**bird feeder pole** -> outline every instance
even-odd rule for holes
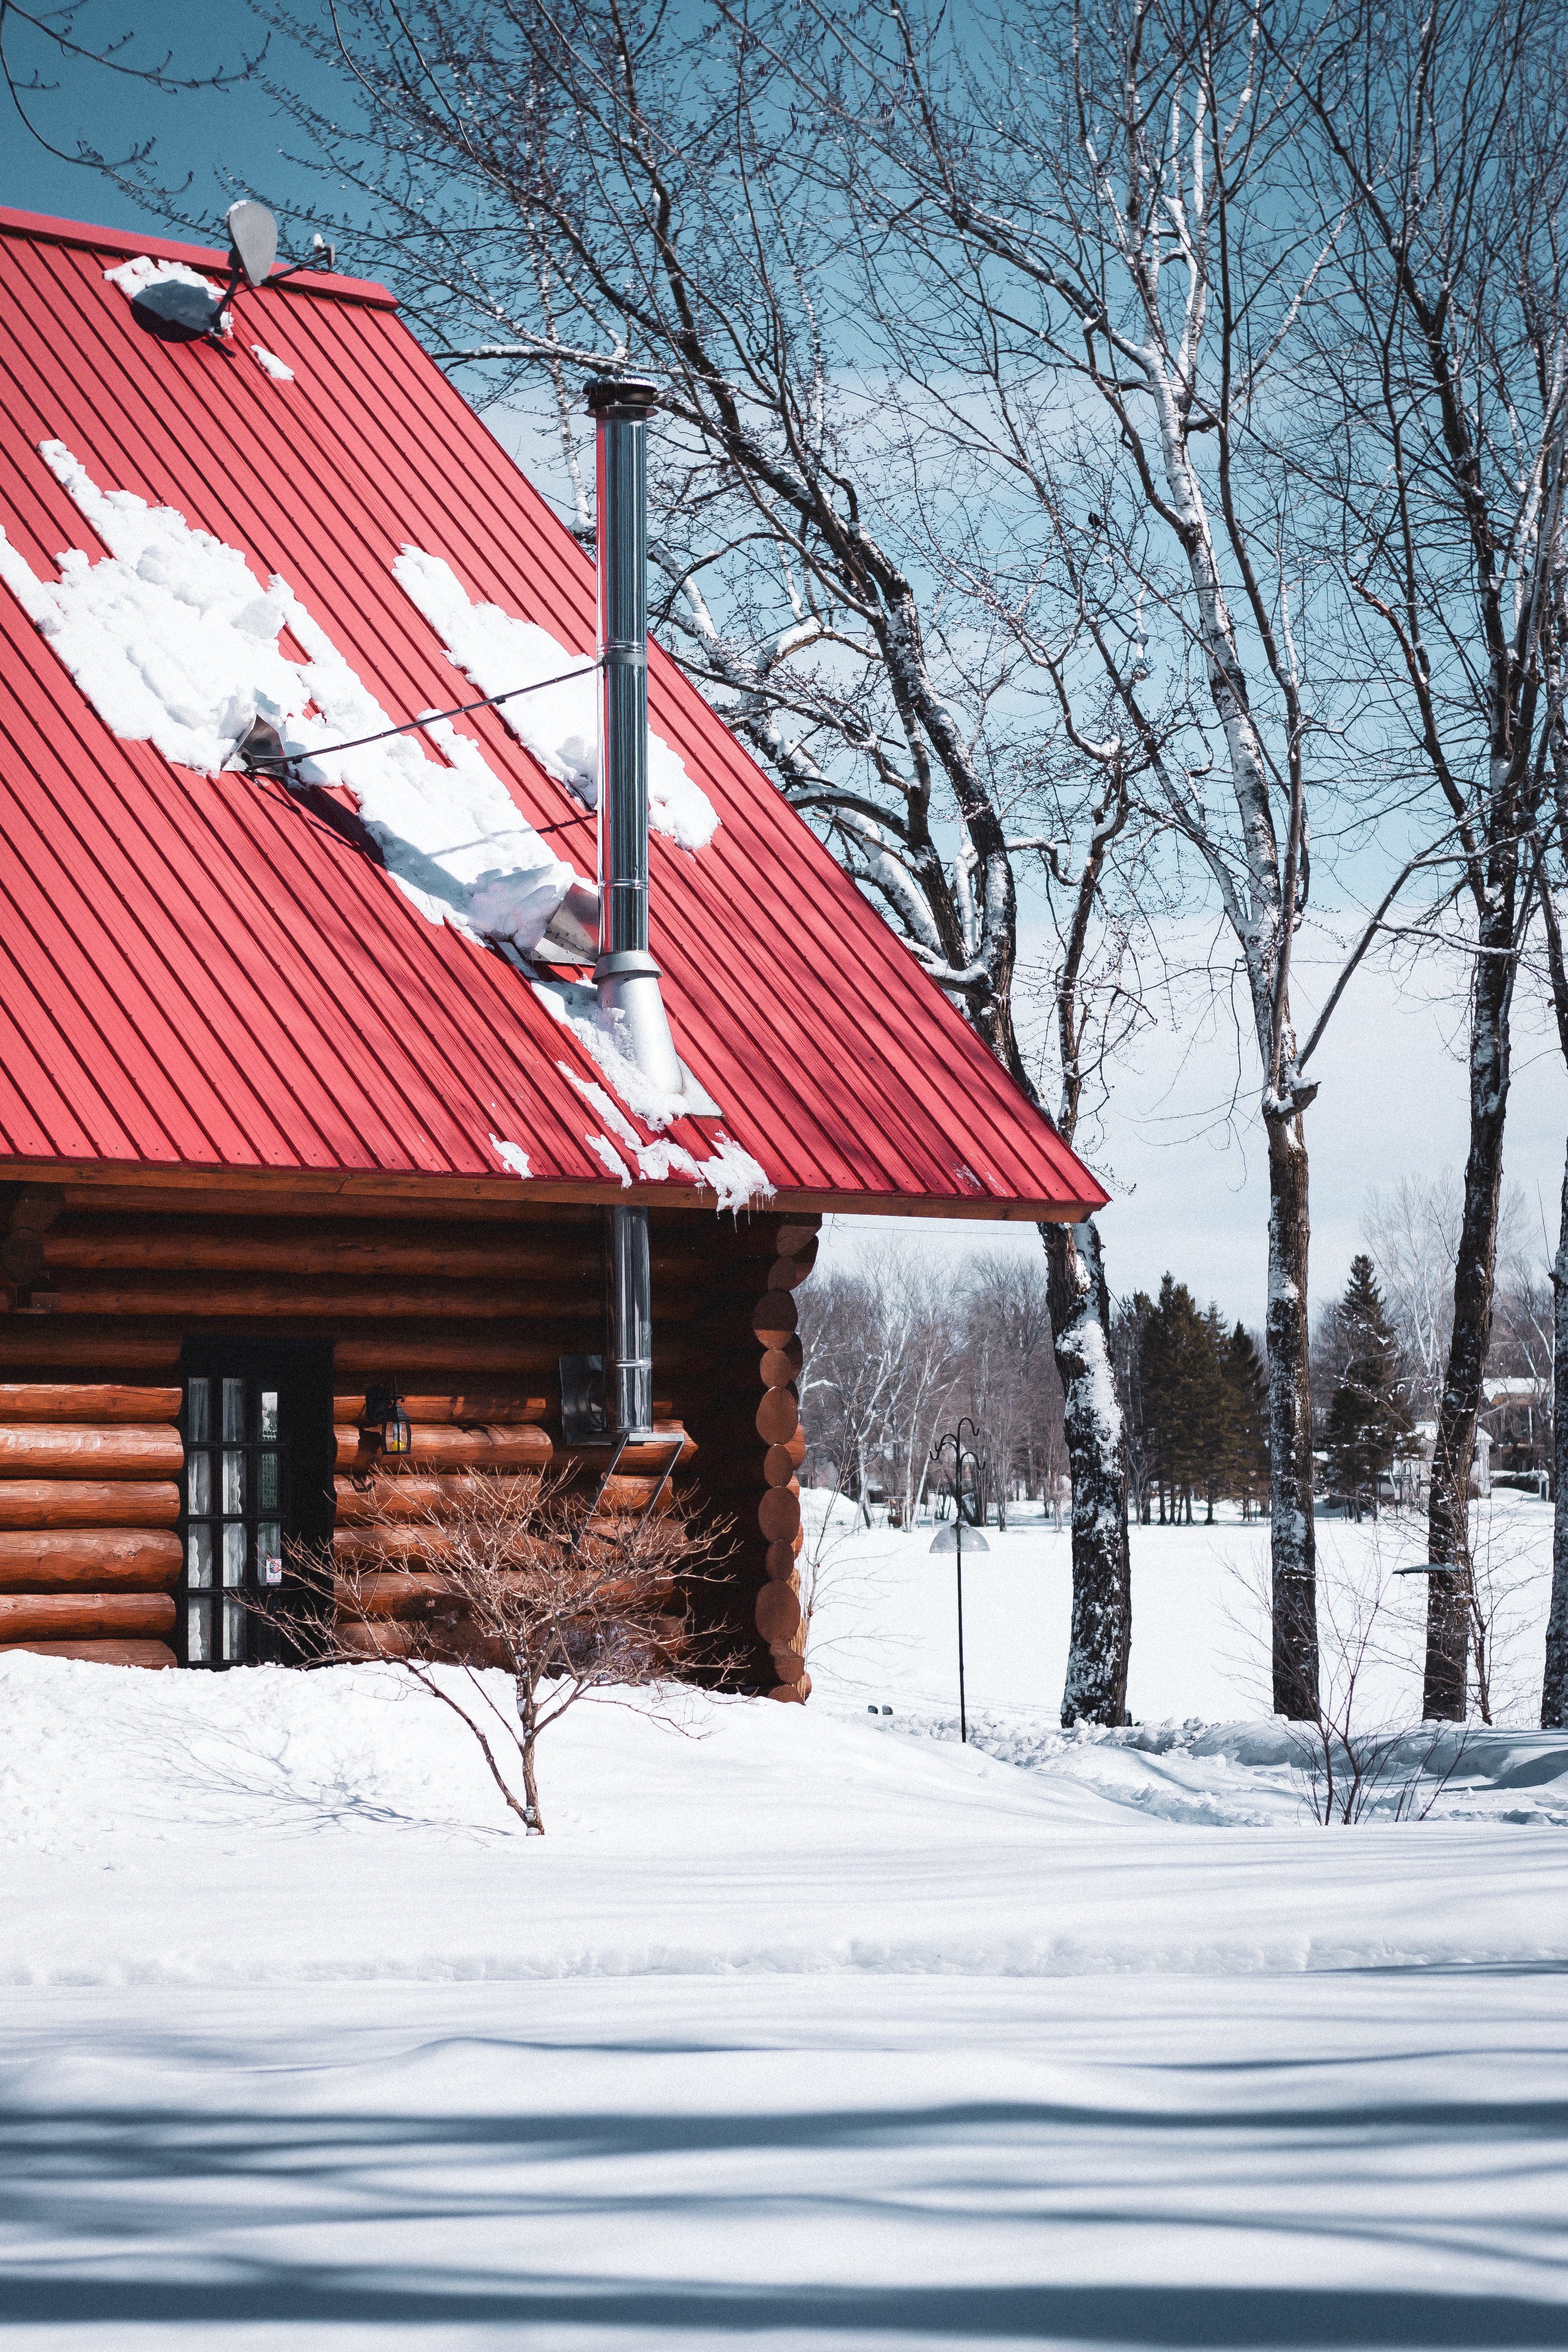
[[[949,1447],[952,1449],[953,1459],[952,1482],[955,1513],[952,1542],[948,1541],[948,1529],[940,1530],[931,1548],[933,1552],[953,1549],[956,1556],[957,1643],[961,1742],[967,1745],[967,1730],[963,1624],[963,1568],[964,1516],[963,1474],[966,1462],[973,1465],[977,1482],[984,1465],[973,1444],[965,1445],[962,1433],[967,1426],[973,1439],[980,1435],[973,1420],[965,1415],[953,1430],[939,1439],[931,1453],[931,1461],[940,1465]],[[972,1549],[984,1553],[990,1549],[983,1534],[976,1533],[972,1538]]]

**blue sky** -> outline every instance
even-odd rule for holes
[[[281,152],[288,143],[288,121],[257,80],[231,89],[166,97],[119,73],[68,61],[25,28],[9,39],[8,55],[18,79],[33,69],[58,88],[26,103],[47,139],[69,153],[79,135],[107,155],[121,156],[151,137],[157,141],[156,164],[169,185],[193,181],[192,201],[210,210],[216,236],[228,200],[217,186],[220,168],[247,181],[257,193],[299,189],[304,178]],[[90,0],[74,17],[75,37],[86,47],[106,47],[133,26],[135,37],[117,55],[127,64],[156,65],[171,51],[171,72],[203,77],[231,68],[264,47],[268,30],[244,1],[138,0],[133,10],[121,0]],[[157,230],[160,225],[151,209],[92,170],[58,160],[26,135],[14,115],[0,134],[0,204],[128,229]],[[267,70],[297,76],[306,71],[304,60],[273,36]]]

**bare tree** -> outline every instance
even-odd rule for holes
[[[80,78],[108,73],[118,84],[140,84],[142,90],[171,96],[231,89],[258,76],[267,47],[231,68],[202,76],[175,73],[173,50],[144,63],[134,53],[138,35],[132,29],[95,42],[82,39],[79,9],[26,9],[16,0],[0,0],[0,79],[26,139],[58,159],[118,178],[146,173],[153,163],[155,141],[137,140],[122,155],[110,156],[79,135],[70,148],[58,145],[42,126],[43,102],[58,97],[62,85],[51,76],[63,71],[72,76],[73,89],[80,89]]]
[[[989,1483],[1000,1526],[1005,1528],[1014,1484],[1021,1483],[1031,1496],[1043,1483],[1044,1465],[1055,1455],[1054,1439],[1063,1411],[1062,1393],[1051,1362],[1053,1325],[1047,1292],[1048,1271],[1038,1263],[992,1253],[971,1263],[964,1308],[964,1341],[961,1381],[968,1412],[982,1433],[989,1465]]]
[[[1042,525],[1026,553],[1039,590],[1026,614],[1032,639],[1059,685],[1068,735],[1085,759],[1133,760],[1146,774],[1142,795],[1199,865],[1229,926],[1258,1062],[1270,1178],[1268,1330],[1277,1706],[1310,1717],[1315,1678],[1307,1255],[1306,1081],[1291,1011],[1290,950],[1308,898],[1309,788],[1320,786],[1338,681],[1313,674],[1313,567],[1296,524],[1290,457],[1261,429],[1332,231],[1292,205],[1288,154],[1302,102],[1268,52],[1261,0],[1180,0],[1173,7],[1121,0],[1089,13],[1036,0],[998,25],[984,63],[956,57],[941,24],[894,9],[852,19],[842,110],[879,140],[902,210],[922,225],[929,292],[968,325],[973,400],[991,389],[984,426]],[[1115,706],[1115,737],[1097,739],[1084,714],[1092,675]],[[1289,11],[1289,28],[1310,40],[1305,12]]]
[[[592,1500],[535,1476],[476,1473],[443,1483],[443,1495],[400,1524],[400,1548],[389,1558],[382,1530],[367,1531],[363,1552],[343,1549],[323,1567],[306,1550],[290,1562],[309,1598],[290,1613],[268,1612],[306,1664],[383,1659],[460,1718],[475,1739],[505,1804],[529,1834],[543,1834],[535,1753],[539,1738],[584,1696],[633,1685],[657,1689],[681,1673],[721,1680],[731,1662],[690,1630],[692,1589],[712,1579],[725,1550],[721,1530],[701,1528],[673,1507],[639,1519],[591,1518]],[[499,1705],[486,1672],[498,1667],[510,1683],[510,1707]],[[514,1763],[520,1790],[496,1753],[497,1745]]]
[[[1324,1827],[1426,1819],[1464,1760],[1469,1735],[1398,1724],[1373,1713],[1369,1687],[1390,1661],[1398,1612],[1385,1565],[1375,1544],[1369,1557],[1354,1564],[1331,1558],[1320,1584],[1323,1662],[1317,1711],[1308,1722],[1291,1725],[1289,1738],[1307,1808]],[[1231,1571],[1237,1605],[1226,1612],[1247,1651],[1267,1639],[1272,1589],[1251,1567],[1237,1566]]]
[[[1378,0],[1347,0],[1328,11],[1309,52],[1293,51],[1268,22],[1269,48],[1310,110],[1301,176],[1342,224],[1325,278],[1312,379],[1330,423],[1312,460],[1343,525],[1337,563],[1361,651],[1384,684],[1384,721],[1401,768],[1445,810],[1456,877],[1456,940],[1469,959],[1469,1140],[1457,1248],[1452,1325],[1438,1408],[1429,1509],[1426,1714],[1462,1717],[1471,1607],[1468,1525],[1469,1473],[1490,1334],[1517,961],[1532,907],[1552,723],[1544,672],[1563,528],[1563,437],[1568,379],[1563,229],[1568,168],[1564,23],[1551,0],[1442,0],[1418,13],[1384,10]]]
[[[820,1276],[801,1294],[802,1405],[813,1472],[820,1481],[824,1466],[831,1470],[833,1489],[855,1498],[868,1525],[872,1486],[900,1489],[907,1518],[916,1502],[937,1419],[959,1370],[962,1339],[952,1286],[902,1250],[885,1248],[871,1254],[854,1273],[837,1269]]]
[[[1568,957],[1564,950],[1560,901],[1568,886],[1568,559],[1560,536],[1552,572],[1548,615],[1542,636],[1547,706],[1544,725],[1550,757],[1551,796],[1547,846],[1538,880],[1546,944],[1546,980],[1563,1061],[1568,1065]],[[1557,1245],[1552,1264],[1553,1562],[1546,1634],[1541,1721],[1543,1728],[1568,1727],[1568,1158],[1565,1154]]]
[[[1458,1244],[1460,1187],[1451,1169],[1436,1176],[1401,1177],[1389,1188],[1370,1192],[1363,1219],[1363,1235],[1377,1267],[1404,1356],[1411,1402],[1417,1418],[1436,1422],[1451,1331],[1453,1280]]]

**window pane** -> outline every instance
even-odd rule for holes
[[[211,1658],[208,1603],[194,1600],[188,1602],[187,1657],[192,1663],[205,1662]]]
[[[195,1442],[211,1436],[209,1383],[205,1379],[193,1379],[187,1384],[187,1412],[186,1430],[187,1437]]]
[[[277,1510],[279,1503],[279,1458],[275,1451],[264,1450],[258,1455],[258,1508],[261,1510]]]
[[[209,1587],[214,1580],[213,1570],[214,1550],[213,1529],[209,1525],[195,1525],[187,1529],[187,1580],[192,1587]]]
[[[260,1400],[260,1423],[258,1434],[262,1441],[275,1441],[279,1434],[278,1392],[263,1391]]]
[[[187,1467],[187,1507],[191,1514],[205,1514],[212,1509],[211,1454],[205,1451],[198,1451],[190,1455]]]
[[[236,1451],[223,1454],[223,1509],[226,1514],[238,1514],[244,1510],[244,1454]]]
[[[277,1521],[262,1521],[258,1528],[258,1580],[263,1587],[281,1584],[283,1568],[280,1527]]]
[[[226,1600],[223,1605],[223,1655],[226,1660],[238,1660],[244,1656],[245,1613],[242,1604],[233,1600]]]
[[[241,1380],[226,1379],[223,1382],[223,1435],[226,1441],[243,1441],[247,1435],[245,1422],[245,1382]]]
[[[226,1587],[243,1584],[247,1546],[246,1530],[243,1525],[227,1525],[224,1528],[223,1581]]]

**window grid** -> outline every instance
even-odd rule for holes
[[[186,1664],[218,1667],[242,1663],[248,1651],[249,1614],[257,1593],[281,1583],[285,1496],[278,1389],[252,1374],[220,1372],[189,1376],[185,1384],[184,1431],[185,1452],[185,1554],[182,1594],[182,1628]]]

